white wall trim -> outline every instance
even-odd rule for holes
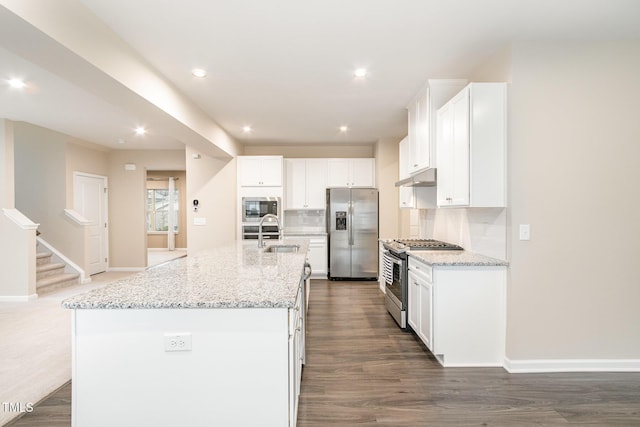
[[[90,276],[87,276],[84,270],[43,239],[40,237],[36,237],[37,242],[41,244],[66,264],[68,268],[72,269],[80,275],[80,284],[86,284],[91,282]]]
[[[92,222],[84,217],[73,209],[64,209],[64,211],[65,215],[71,219],[76,223],[83,226],[87,226],[91,224]]]
[[[35,294],[30,294],[32,295],[22,296],[0,296],[0,302],[26,302],[37,299],[39,295]]]
[[[540,373],[563,372],[640,372],[640,359],[550,359],[528,360],[512,360],[505,358],[504,368],[510,373]]]

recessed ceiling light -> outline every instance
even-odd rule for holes
[[[192,70],[192,75],[199,78],[203,78],[207,76],[207,74],[206,70],[198,68]]]
[[[246,125],[242,127],[242,131],[245,133],[249,133],[252,132],[252,127],[248,125]]]
[[[344,125],[343,125],[339,127],[339,131],[342,133],[346,133],[348,130],[348,126]]]
[[[20,79],[15,78],[8,80],[8,82],[12,87],[19,89],[26,87],[26,83],[22,80]]]
[[[137,127],[135,130],[136,135],[142,136],[142,135],[146,134],[147,131],[146,130],[144,127],[140,126],[141,127]]]
[[[366,76],[367,74],[367,69],[363,68],[359,68],[354,71],[354,77],[356,77],[361,78]]]

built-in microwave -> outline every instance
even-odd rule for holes
[[[262,217],[268,214],[272,214],[280,218],[281,201],[279,197],[242,197],[242,223],[253,222],[259,222]]]

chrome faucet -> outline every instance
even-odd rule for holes
[[[282,235],[282,228],[280,224],[279,218],[276,215],[272,214],[267,214],[262,217],[261,218],[258,225],[258,247],[260,248],[264,247],[262,229],[264,220],[268,218],[272,218],[276,220],[278,228],[279,235],[279,239],[281,239]]]

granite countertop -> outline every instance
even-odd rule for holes
[[[308,240],[294,241],[288,239],[285,244],[301,244],[300,250],[296,253],[266,253],[259,249],[255,241],[251,245],[239,242],[226,246],[207,250],[197,254],[166,263],[92,291],[64,300],[62,306],[69,309],[150,309],[229,308],[289,308],[294,306],[308,250]],[[284,243],[272,240],[266,242],[267,246]]]
[[[409,255],[432,266],[508,266],[508,262],[500,259],[493,258],[464,250],[426,250],[419,251],[415,250],[413,251],[406,251]]]

